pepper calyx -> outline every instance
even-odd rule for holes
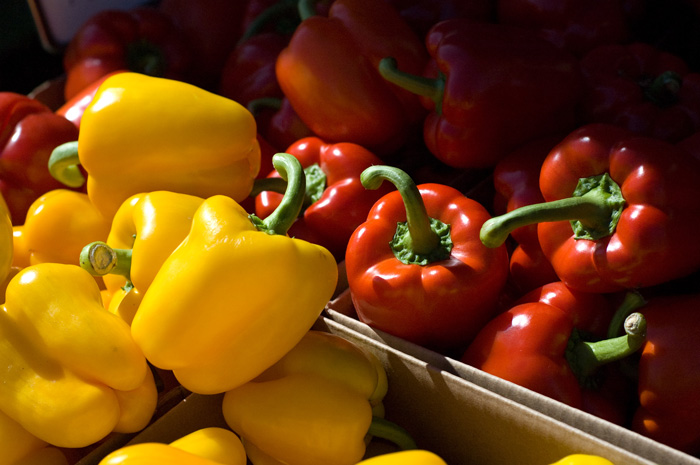
[[[611,235],[615,231],[623,210],[626,203],[619,186],[610,176],[607,172],[605,174],[580,179],[572,195],[574,197],[595,196],[599,196],[601,204],[605,206],[608,211],[608,221],[601,221],[598,217],[593,221],[582,219],[571,220],[571,223],[575,239],[581,239],[596,240]]]

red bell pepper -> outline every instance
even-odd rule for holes
[[[492,0],[443,0],[439,1],[429,0],[388,0],[399,12],[401,16],[414,30],[421,37],[425,37],[431,27],[443,20],[458,18],[467,18],[476,21],[495,21],[495,9]]]
[[[38,101],[23,95],[10,92],[0,92],[0,193],[6,202],[14,225],[21,225],[31,204],[42,195],[50,190],[66,187],[51,176],[48,169],[48,161],[54,147],[78,138],[78,130],[72,123],[62,116],[55,114],[49,107]]]
[[[508,255],[505,246],[491,249],[484,247],[478,239],[479,228],[491,216],[479,202],[465,196],[459,191],[447,185],[431,183],[416,185],[406,173],[397,168],[381,165],[367,168],[360,178],[365,188],[376,189],[387,179],[398,189],[384,196],[373,206],[365,222],[356,229],[348,243],[345,262],[351,298],[360,320],[375,328],[443,353],[463,350],[484,324],[495,315],[499,298],[508,276]]]
[[[68,44],[63,57],[63,66],[67,76],[64,93],[65,99],[69,100],[94,81],[108,73],[118,70],[127,70],[155,76],[182,80],[186,80],[191,67],[192,55],[190,45],[175,26],[168,16],[154,8],[143,7],[130,10],[104,10],[92,16],[79,29]]]
[[[543,251],[561,280],[572,288],[592,292],[608,292],[656,285],[685,276],[700,268],[700,242],[695,240],[695,233],[700,226],[700,199],[696,183],[700,176],[700,161],[681,148],[660,140],[636,136],[617,126],[592,123],[580,128],[570,134],[548,154],[541,168],[540,186],[545,202],[522,207],[488,221],[481,230],[482,241],[489,246],[499,246],[512,230],[527,224],[538,223],[538,238]]]
[[[700,72],[691,72],[683,59],[649,44],[637,42],[632,44],[602,46],[592,50],[582,58],[580,64],[585,84],[585,93],[582,102],[582,118],[587,122],[599,122],[619,125],[635,133],[661,139],[675,143],[700,130]]]
[[[380,71],[387,80],[421,95],[424,105],[431,110],[424,122],[424,140],[431,153],[447,165],[459,168],[491,168],[508,153],[527,141],[550,134],[573,130],[575,122],[575,112],[581,89],[581,79],[577,59],[539,37],[532,31],[498,24],[478,23],[463,19],[454,19],[440,22],[432,28],[424,41],[432,58],[422,75],[418,76],[388,55],[380,64]]]
[[[263,98],[251,101],[247,106],[249,110],[254,116],[258,125],[258,131],[274,146],[281,150],[293,144],[299,139],[316,136],[300,118],[287,98],[284,97],[279,99],[273,98]]]
[[[289,45],[280,53],[276,65],[276,75],[281,88],[302,121],[319,137],[329,142],[351,142],[365,147],[380,156],[390,153],[403,145],[411,130],[423,117],[424,111],[417,97],[385,81],[378,73],[377,66],[381,58],[388,55],[395,56],[403,68],[415,72],[421,72],[427,60],[427,54],[420,39],[401,18],[396,10],[387,2],[368,0],[334,0],[327,17],[308,13],[307,9],[300,9],[302,21],[292,36]]]
[[[56,114],[63,116],[70,121],[79,129],[81,120],[86,108],[92,101],[100,85],[109,77],[113,75],[125,71],[123,70],[118,70],[109,73],[101,77],[94,81],[78,93],[56,110]]]
[[[342,261],[345,255],[348,240],[355,230],[366,218],[369,211],[377,200],[391,189],[387,186],[376,191],[365,189],[360,180],[361,173],[370,166],[381,164],[381,160],[374,154],[361,146],[351,143],[343,143],[329,144],[316,137],[308,137],[299,140],[287,148],[286,152],[296,157],[306,172],[307,198],[300,216],[289,229],[288,235],[325,246],[333,254],[337,261]],[[258,217],[265,218],[275,211],[282,199],[284,191],[283,185],[279,185],[278,190],[264,190],[256,196],[255,212]],[[268,178],[279,179],[280,175],[276,170],[268,171]],[[255,189],[274,187],[266,183],[256,183]]]
[[[635,413],[631,426],[634,431],[677,449],[692,455],[700,455],[700,405],[696,397],[700,391],[700,349],[697,332],[700,327],[700,293],[650,298],[643,311],[647,319],[647,341],[642,351],[638,366],[638,381],[639,407]]]
[[[598,389],[605,389],[606,380],[600,377],[612,373],[598,371],[601,367],[632,355],[644,345],[645,318],[637,312],[625,321],[626,335],[603,340],[615,312],[609,301],[601,294],[578,292],[569,288],[559,281],[534,290],[484,326],[461,357],[461,361],[488,373],[579,409],[592,408],[588,412],[622,424],[629,405],[624,399],[611,399],[606,406],[601,407],[602,398]],[[644,302],[638,294],[630,293],[619,312],[626,313],[631,308],[639,308]],[[591,396],[598,397],[592,400],[585,399]]]

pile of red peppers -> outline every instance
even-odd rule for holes
[[[700,242],[694,237],[700,225],[700,68],[669,36],[673,26],[661,23],[650,29],[653,2],[641,0],[551,1],[535,0],[249,0],[244,2],[163,0],[156,5],[123,11],[106,10],[87,20],[64,51],[64,102],[52,108],[32,97],[0,91],[0,188],[15,226],[22,226],[33,202],[48,191],[67,187],[51,177],[46,166],[52,150],[79,137],[81,115],[107,75],[128,71],[187,82],[241,103],[255,116],[262,158],[256,183],[243,207],[263,219],[278,206],[286,185],[270,163],[275,152],[288,152],[300,160],[306,174],[307,198],[288,234],[326,247],[346,271],[347,289],[358,318],[372,327],[443,354],[691,454],[700,457],[700,339],[694,336],[700,325]],[[700,18],[698,2],[680,1],[683,13]]]

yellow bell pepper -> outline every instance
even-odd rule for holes
[[[145,294],[131,325],[133,337],[149,361],[157,367],[171,371],[187,390],[202,394],[222,393],[253,379],[277,361],[295,345],[312,326],[333,294],[338,278],[337,264],[329,251],[321,246],[287,236],[286,232],[300,211],[305,191],[304,171],[297,159],[289,154],[278,154],[273,157],[276,169],[288,180],[288,188],[278,209],[264,220],[254,219],[234,200],[225,196],[213,196],[204,201],[195,214],[190,232],[178,248],[165,261]]]
[[[103,307],[99,288],[91,275],[76,265],[43,263],[22,269],[8,284],[5,301],[0,312],[0,399],[0,410],[38,438],[54,446],[74,448],[90,446],[113,432],[135,432],[146,426],[152,417],[157,403],[157,392],[153,376],[142,353],[131,337],[128,325]]]
[[[61,450],[50,446],[45,442],[30,433],[19,424],[1,411],[0,412],[0,449],[2,452],[0,455],[0,465],[67,465],[68,461]]]
[[[7,205],[1,194],[0,197],[0,282],[3,282],[8,275],[13,262],[13,254],[14,250],[13,241],[13,226]]]
[[[596,455],[584,454],[573,454],[567,456],[556,462],[550,465],[615,465],[610,461],[602,457]]]
[[[387,391],[386,373],[373,354],[338,336],[312,330],[278,362],[253,380],[224,394],[222,409],[225,421],[241,438],[249,458],[256,465],[321,465],[353,465],[364,456],[367,444],[373,435],[394,441],[401,449],[413,449],[415,445],[405,430],[373,413],[372,405],[379,405]]]
[[[167,191],[157,191],[149,193],[136,194],[125,201],[114,216],[110,230],[105,242],[98,241],[86,245],[80,255],[80,265],[90,273],[103,278],[107,291],[111,293],[109,310],[119,315],[130,324],[144,294],[147,290],[164,261],[189,233],[195,212],[205,199],[199,197]]]
[[[56,179],[71,187],[82,186],[85,180],[77,165],[82,166],[87,173],[87,192],[91,200],[107,218],[111,218],[126,199],[138,193],[166,190],[199,196],[204,198],[219,194],[241,201],[248,196],[260,168],[260,148],[256,136],[257,130],[254,116],[239,103],[183,82],[133,73],[120,73],[106,79],[98,89],[92,101],[83,114],[78,141],[64,144],[55,149],[49,160],[49,170]]]
[[[448,465],[445,461],[435,453],[425,450],[418,449],[414,450],[400,451],[381,455],[370,458],[357,463],[356,465]]]
[[[247,458],[240,439],[230,430],[218,427],[207,427],[192,432],[168,444],[156,443],[141,443],[125,446],[109,454],[100,461],[99,465],[246,465]]]
[[[48,192],[35,200],[29,208],[21,232],[23,245],[29,258],[29,265],[41,263],[58,263],[79,265],[80,254],[84,245],[93,241],[103,241],[107,239],[111,222],[105,219],[90,201],[87,194],[66,189],[57,189]]]
[[[25,239],[23,225],[13,225],[13,244],[12,267],[23,268],[30,265],[30,252]]]

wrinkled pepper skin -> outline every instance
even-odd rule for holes
[[[5,302],[0,313],[0,369],[5,382],[0,385],[0,409],[32,434],[52,445],[71,448],[84,447],[99,441],[112,432],[135,432],[145,427],[155,411],[157,395],[154,379],[142,353],[131,337],[128,325],[103,308],[99,288],[90,274],[75,265],[44,263],[24,268],[12,279],[7,288]]]
[[[417,449],[417,450],[402,451],[384,454],[363,460],[355,465],[448,465],[445,461],[436,454],[430,451]]]
[[[648,321],[647,342],[643,349],[639,363],[638,393],[640,405],[633,418],[632,429],[643,435],[692,455],[700,454],[700,409],[697,402],[697,393],[700,386],[700,360],[698,347],[697,330],[700,325],[700,314],[697,309],[700,304],[700,294],[689,294],[654,298],[650,298],[649,303],[642,309]]]
[[[4,282],[9,275],[14,262],[14,230],[10,214],[7,206],[1,194],[0,197],[0,283]]]
[[[301,119],[315,135],[329,142],[352,142],[363,146],[381,156],[391,153],[404,143],[416,123],[420,122],[425,113],[416,96],[386,82],[378,73],[377,66],[380,59],[389,55],[395,57],[402,67],[416,73],[421,72],[427,60],[427,53],[419,38],[401,18],[396,10],[387,2],[377,2],[369,0],[337,0],[332,3],[327,16],[313,15],[303,19],[291,38],[288,46],[280,53],[276,63],[276,74],[280,87]]]
[[[219,427],[206,427],[194,431],[168,444],[148,442],[125,446],[110,453],[101,460],[99,465],[240,465],[246,465],[246,454],[240,439],[230,430]]]
[[[22,229],[23,243],[31,265],[41,263],[59,263],[79,265],[80,252],[85,244],[94,241],[103,241],[107,239],[110,228],[110,221],[106,220],[94,206],[85,193],[64,189],[54,189],[43,195],[33,202],[28,211]]]
[[[390,191],[389,185],[376,191],[364,189],[359,177],[363,170],[373,165],[381,164],[381,158],[363,147],[353,143],[326,143],[318,137],[308,137],[297,141],[287,148],[286,152],[296,156],[304,169],[311,167],[318,168],[322,172],[313,174],[319,184],[317,191],[312,192],[307,181],[308,206],[304,208],[298,220],[290,227],[289,235],[322,245],[330,251],[339,262],[343,260],[349,239],[357,227],[365,220],[370,209],[379,198]],[[282,194],[272,191],[263,191],[256,198],[255,212],[259,217],[264,218],[271,214],[281,201]],[[273,170],[267,177],[279,177],[279,173]]]
[[[647,43],[635,43],[601,46],[593,49],[580,60],[582,73],[584,77],[584,96],[581,101],[581,118],[586,122],[598,122],[618,125],[634,133],[676,143],[700,130],[700,73],[691,71],[685,61],[680,57],[664,51]]]
[[[85,183],[84,178],[73,172],[76,162],[87,172],[87,192],[91,200],[104,216],[111,219],[123,202],[132,195],[159,190],[167,190],[206,198],[215,194],[227,195],[238,201],[248,196],[260,166],[260,152],[254,117],[238,103],[183,82],[131,73],[119,73],[105,80],[82,117],[76,156],[74,144],[56,160],[57,151],[53,152],[49,165],[53,175],[65,182]]]
[[[132,322],[132,335],[150,362],[159,368],[172,370],[182,385],[193,392],[208,394],[224,392],[251,380],[277,361],[299,341],[317,318],[334,292],[338,277],[338,268],[332,255],[323,247],[289,237],[285,234],[269,234],[258,229],[248,217],[248,213],[230,197],[214,196],[205,200],[194,214],[191,232],[163,264],[144,297]],[[303,183],[303,174],[299,165],[298,175]]]
[[[114,71],[127,70],[147,75],[183,80],[187,77],[192,58],[192,50],[168,16],[154,8],[144,7],[127,10],[107,9],[94,14],[78,29],[67,46],[63,56],[63,67],[66,73],[66,82],[64,92],[65,101],[69,101],[93,82]]]
[[[78,130],[64,117],[54,114],[50,108],[38,101],[23,95],[10,92],[0,92],[0,191],[9,209],[13,224],[19,225],[23,223],[27,211],[32,202],[49,190],[64,187],[61,183],[52,178],[46,166],[52,151],[61,144],[74,140],[78,137]]]

